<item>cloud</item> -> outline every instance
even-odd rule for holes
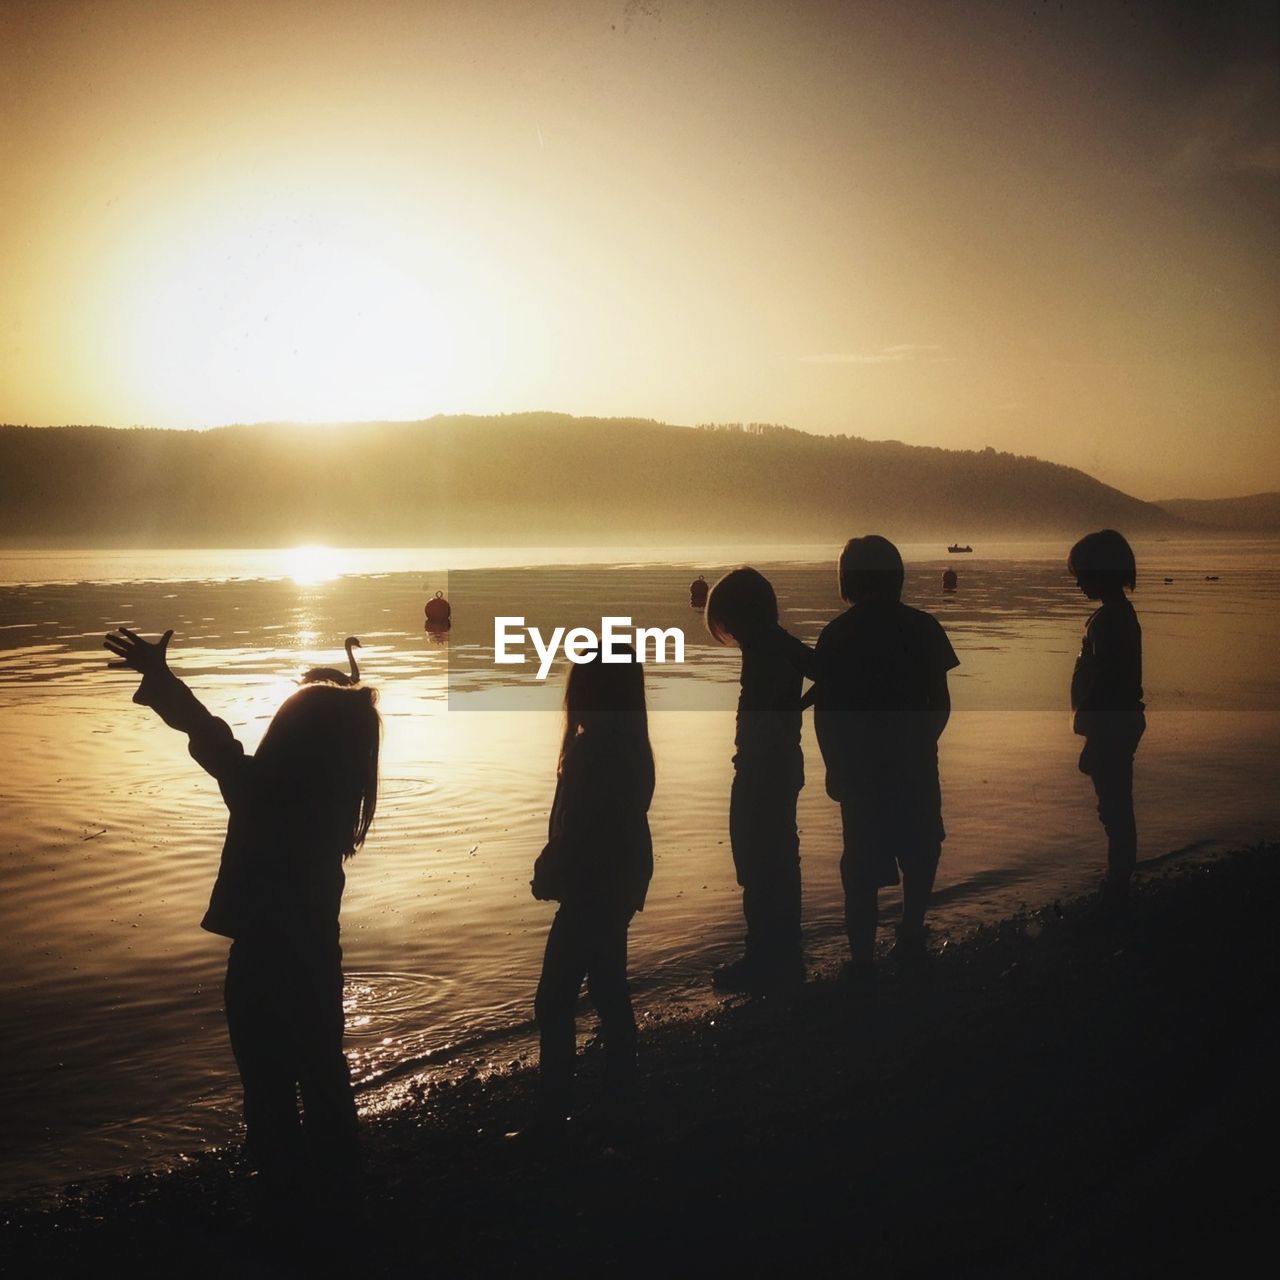
[[[878,365],[901,362],[923,354],[940,351],[942,346],[935,344],[900,343],[883,347],[874,352],[856,353],[823,353],[800,356],[800,362],[808,364],[829,365],[839,364],[848,365]]]

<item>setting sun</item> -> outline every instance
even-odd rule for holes
[[[267,418],[311,421],[356,416],[403,416],[420,404],[447,399],[456,369],[455,335],[462,302],[431,261],[430,248],[377,215],[300,199],[293,203],[245,199],[234,211],[221,210],[161,227],[126,252],[118,287],[126,323],[117,337],[122,362],[138,385],[147,387],[160,412],[175,420],[247,421]]]
[[[330,581],[342,574],[342,556],[340,552],[322,545],[308,544],[292,548],[282,553],[285,574],[297,585],[308,586]]]

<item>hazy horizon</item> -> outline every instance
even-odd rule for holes
[[[411,0],[48,4],[16,0],[0,9],[10,73],[0,91],[0,286],[9,304],[0,323],[0,421],[189,427],[261,422],[414,421],[440,413],[507,414],[546,404],[579,416],[784,423],[800,430],[960,449],[993,448],[1067,464],[1142,498],[1233,496],[1280,489],[1279,265],[1273,248],[1280,200],[1280,17],[1272,0],[1213,5],[1007,3],[880,5],[561,0],[530,7],[494,0]]]

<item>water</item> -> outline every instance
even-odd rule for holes
[[[220,1006],[226,942],[199,930],[226,823],[215,785],[187,757],[184,738],[129,701],[136,677],[106,670],[101,636],[121,622],[151,634],[173,626],[172,665],[252,749],[301,669],[342,663],[341,638],[356,631],[365,678],[380,688],[385,724],[382,799],[367,847],[350,865],[343,913],[349,1052],[366,1109],[413,1071],[430,1077],[460,1055],[502,1063],[527,1045],[533,991],[552,908],[529,897],[530,864],[543,843],[558,740],[557,716],[527,690],[528,672],[494,673],[502,698],[450,687],[449,649],[421,632],[422,605],[450,569],[495,570],[488,583],[511,596],[529,565],[608,564],[611,589],[644,603],[668,594],[682,610],[688,578],[746,559],[766,569],[779,592],[786,625],[809,640],[838,609],[828,549],[324,551],[0,553],[0,821],[3,1096],[8,1116],[0,1192],[6,1194],[161,1159],[236,1135],[239,1097]],[[940,747],[947,827],[935,921],[943,931],[1084,888],[1097,876],[1104,847],[1062,701],[1088,606],[1062,570],[1059,545],[1007,544],[957,558],[910,546],[907,598],[942,618],[963,665],[951,677],[955,714]],[[1276,837],[1280,703],[1275,657],[1280,629],[1280,565],[1272,541],[1170,541],[1137,546],[1150,727],[1139,752],[1135,796],[1143,859]],[[689,665],[648,670],[658,782],[652,815],[657,868],[647,908],[631,929],[637,1009],[704,989],[710,967],[735,953],[742,925],[725,830],[736,691],[736,652],[711,646],[688,615]],[[820,761],[806,717],[807,786],[800,801],[807,946],[819,963],[840,956],[839,814],[823,793]],[[597,600],[567,599],[565,621],[596,621]],[[944,597],[937,584],[947,564],[961,572],[960,591]],[[561,574],[569,592],[593,576]]]

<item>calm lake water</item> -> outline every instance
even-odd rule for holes
[[[382,800],[366,849],[350,864],[343,914],[349,1052],[364,1109],[377,1109],[406,1084],[479,1058],[500,1066],[528,1048],[532,995],[552,908],[529,897],[530,864],[543,843],[557,751],[560,662],[547,689],[533,689],[528,667],[481,669],[476,634],[460,625],[445,644],[422,633],[423,602],[464,569],[472,612],[522,612],[524,595],[547,591],[548,566],[596,565],[594,572],[557,571],[565,623],[597,626],[604,602],[681,620],[688,633],[687,665],[647,668],[658,785],[651,815],[657,867],[647,908],[631,928],[636,1009],[705,996],[709,971],[741,943],[740,905],[725,834],[738,654],[711,645],[687,603],[688,579],[746,561],[763,568],[777,587],[786,625],[808,641],[840,609],[828,547],[585,551],[546,549],[77,553],[0,553],[0,959],[4,1054],[0,1083],[7,1116],[0,1195],[96,1175],[234,1138],[238,1123],[238,1088],[220,1007],[226,942],[199,930],[226,823],[217,788],[187,757],[184,739],[130,701],[137,677],[106,670],[102,635],[122,622],[149,635],[174,627],[171,664],[252,749],[302,669],[342,663],[342,637],[358,633],[365,679],[380,688],[385,725]],[[1061,568],[1065,548],[1057,543],[984,546],[968,557],[908,545],[907,601],[938,614],[962,662],[951,679],[955,714],[940,747],[947,839],[934,921],[942,933],[1088,887],[1100,870],[1104,847],[1064,701],[1088,605]],[[1273,541],[1165,541],[1137,545],[1149,726],[1137,760],[1136,797],[1142,860],[1278,837],[1280,547]],[[817,965],[841,956],[838,811],[823,795],[821,763],[806,716],[807,787],[800,800],[807,949]],[[961,573],[954,596],[939,589],[944,567]]]

